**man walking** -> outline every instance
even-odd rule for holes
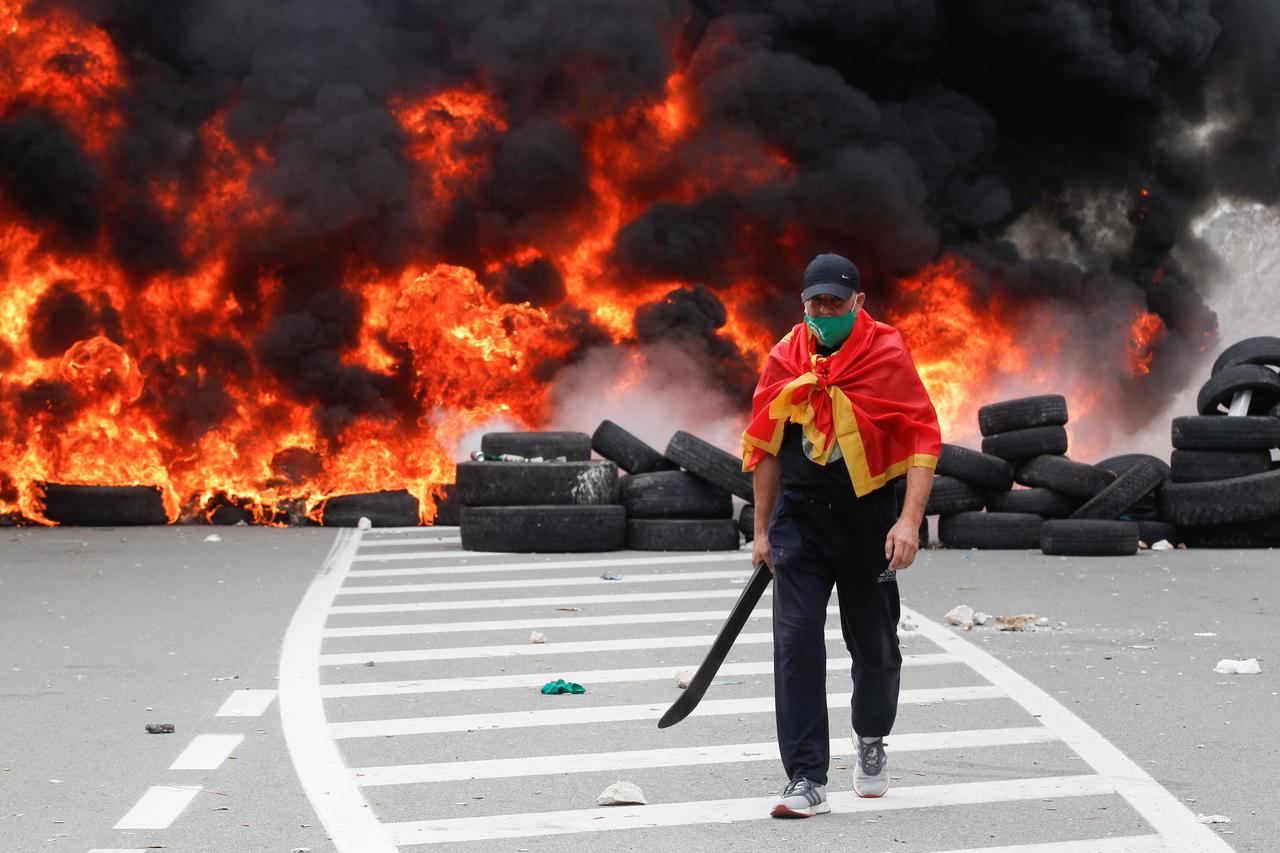
[[[836,587],[844,640],[853,660],[852,722],[858,758],[853,789],[860,797],[882,797],[889,780],[884,740],[896,717],[902,657],[897,637],[900,608],[895,572],[911,566],[941,444],[937,416],[899,332],[867,314],[857,266],[842,256],[823,253],[807,265],[803,280],[804,318],[771,351],[753,398],[752,421],[743,436],[744,470],[754,471],[755,527],[753,562],[765,562],[774,574],[773,613],[775,704],[779,749],[789,781],[772,811],[774,817],[804,817],[827,812],[829,748],[824,627],[832,586]],[[901,512],[889,481],[906,474],[907,492]]]

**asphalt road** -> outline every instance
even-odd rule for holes
[[[925,551],[901,579],[904,604],[919,615],[920,629],[902,633],[908,664],[899,723],[889,745],[895,788],[881,801],[852,800],[848,756],[833,758],[835,814],[799,823],[760,819],[756,800],[774,795],[784,780],[772,750],[767,598],[696,714],[663,732],[653,722],[677,693],[671,676],[696,664],[748,573],[748,555],[481,556],[459,553],[448,529],[338,536],[331,529],[171,528],[121,530],[24,529],[0,532],[0,851],[111,850],[251,851],[423,849],[425,838],[462,850],[841,849],[937,851],[1075,842],[1056,850],[1203,849],[1195,833],[1213,834],[1235,850],[1271,851],[1280,828],[1273,802],[1280,746],[1276,616],[1280,571],[1270,551],[1173,551],[1119,559],[1064,559],[1027,552]],[[1032,634],[935,627],[960,602],[993,614],[1032,612],[1051,620]],[[617,778],[639,783],[651,805],[601,810],[594,797]],[[847,744],[846,675],[838,662],[831,669],[832,736]],[[1261,658],[1262,675],[1219,675],[1212,670],[1219,658]],[[560,676],[587,685],[583,696],[542,696],[537,685]],[[1150,847],[1160,809],[1190,833],[1163,832],[1175,845]],[[1196,813],[1226,815],[1232,822],[1203,829]],[[173,723],[174,734],[147,734],[152,723]],[[1147,839],[1105,847],[1105,837]],[[535,627],[548,643],[529,646]],[[598,580],[605,568],[623,580]]]

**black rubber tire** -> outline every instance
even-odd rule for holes
[[[1229,346],[1216,358],[1211,370],[1211,375],[1216,375],[1226,368],[1239,364],[1254,364],[1280,367],[1280,338],[1268,336],[1262,336],[1244,339]]]
[[[665,457],[658,451],[611,420],[604,420],[599,425],[591,437],[591,448],[603,458],[616,462],[620,469],[630,474],[642,474],[662,471],[677,470],[677,466]]]
[[[609,504],[618,502],[618,476],[616,463],[606,461],[529,463],[505,462],[462,462],[457,465],[457,488],[464,506],[531,506]]]
[[[462,503],[459,491],[455,484],[449,484],[444,487],[444,494],[436,499],[436,514],[431,523],[435,526],[459,526]]]
[[[162,525],[169,523],[159,487],[146,486],[94,486],[47,483],[42,486],[45,518],[61,525],[95,527]]]
[[[1012,431],[1054,425],[1065,425],[1068,421],[1067,402],[1061,395],[1039,395],[994,403],[981,407],[978,413],[980,432],[984,437]]]
[[[687,432],[677,431],[668,444],[664,454],[668,459],[690,472],[724,489],[748,502],[753,502],[754,494],[751,474],[742,471],[741,459]]]
[[[738,549],[740,543],[738,524],[731,519],[719,520],[634,519],[627,522],[626,544],[628,549],[646,551],[733,551]]]
[[[1196,483],[1167,483],[1160,490],[1161,519],[1186,527],[1226,524],[1259,520],[1280,515],[1280,470],[1272,470],[1264,473],[1225,480]]]
[[[754,511],[755,509],[753,504],[744,504],[741,509],[738,518],[738,527],[747,542],[751,542],[754,538]]]
[[[1115,476],[1111,471],[1097,468],[1091,465],[1074,461],[1064,456],[1046,454],[1029,459],[1018,466],[1015,472],[1016,481],[1026,486],[1050,488],[1062,493],[1089,499],[1097,495],[1115,480]]]
[[[356,527],[361,517],[368,518],[373,527],[403,527],[416,526],[420,523],[418,499],[404,490],[386,490],[376,492],[341,495],[324,500],[321,510],[321,525],[328,527]]]
[[[622,550],[626,537],[626,511],[621,505],[582,505],[578,506],[464,506],[461,512],[461,537],[463,550],[519,553],[589,553]]]
[[[1150,462],[1140,461],[1121,474],[1071,515],[1072,519],[1089,519],[1116,520],[1133,506],[1138,500],[1155,492],[1165,482],[1163,472]]]
[[[1280,517],[1272,517],[1257,521],[1201,528],[1189,527],[1184,532],[1188,546],[1207,548],[1265,548],[1280,547]]]
[[[925,515],[950,515],[961,512],[981,510],[985,504],[985,496],[972,485],[954,477],[946,476],[933,476],[932,487],[925,509]]]
[[[1128,556],[1138,553],[1139,529],[1137,522],[1096,519],[1058,519],[1044,522],[1041,532],[1041,549],[1044,554],[1058,556]]]
[[[1265,416],[1246,416],[1226,417],[1219,415],[1204,416],[1183,416],[1174,418],[1171,423],[1172,446],[1177,449],[1224,450],[1270,449],[1280,447],[1280,418]]]
[[[1045,518],[1066,518],[1084,503],[1085,499],[1065,494],[1046,488],[1031,488],[1029,489],[1013,489],[1004,493],[988,494],[986,507],[989,512],[1035,514]]]
[[[1139,539],[1149,547],[1162,540],[1168,541],[1172,545],[1176,546],[1185,542],[1185,538],[1180,527],[1172,524],[1156,520],[1140,519],[1136,521],[1139,528]]]
[[[964,512],[940,518],[939,525],[939,538],[944,547],[957,548],[1001,549],[1005,550],[1038,549],[1040,545],[1040,528],[1044,521],[1039,515],[1021,513]]]
[[[961,446],[943,443],[941,449],[935,473],[942,476],[953,477],[966,482],[985,491],[999,492],[1009,490],[1013,483],[1013,464],[999,457]]]
[[[481,439],[481,451],[486,454],[514,454],[529,458],[536,457],[551,459],[563,456],[566,461],[588,461],[591,457],[591,438],[584,433],[563,431],[546,431],[542,432],[497,432],[484,434]]]
[[[1067,434],[1064,427],[1055,425],[1036,427],[991,435],[983,438],[982,445],[982,452],[1016,463],[1041,455],[1060,455],[1066,453],[1068,445]]]
[[[1253,475],[1271,470],[1271,460],[1269,450],[1227,451],[1201,450],[1173,450],[1171,456],[1171,481],[1175,483],[1204,482]]]
[[[1143,453],[1130,453],[1114,456],[1094,463],[1094,467],[1112,471],[1118,476],[1143,460],[1155,465],[1161,472],[1163,480],[1168,481],[1171,475],[1169,463],[1154,455]],[[1158,517],[1158,506],[1156,497],[1154,492],[1140,498],[1120,516],[1123,518],[1136,520],[1143,519],[1155,521]]]
[[[728,519],[733,517],[732,498],[728,492],[692,474],[682,471],[664,471],[626,476],[620,480],[620,498],[630,518]]]
[[[1273,406],[1280,402],[1280,375],[1266,366],[1253,364],[1238,364],[1226,368],[1209,378],[1201,388],[1197,396],[1197,411],[1202,415],[1212,415],[1226,412],[1234,394],[1242,390],[1253,391],[1247,414],[1265,416]]]

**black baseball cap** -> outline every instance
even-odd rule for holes
[[[860,290],[860,275],[856,266],[848,259],[840,255],[831,253],[817,255],[804,270],[802,299],[806,301],[820,294],[828,294],[847,300]]]

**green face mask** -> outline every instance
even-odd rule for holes
[[[814,333],[821,344],[826,347],[835,348],[841,345],[850,335],[854,324],[856,312],[851,311],[842,315],[831,317],[812,317],[805,314],[805,323]]]

